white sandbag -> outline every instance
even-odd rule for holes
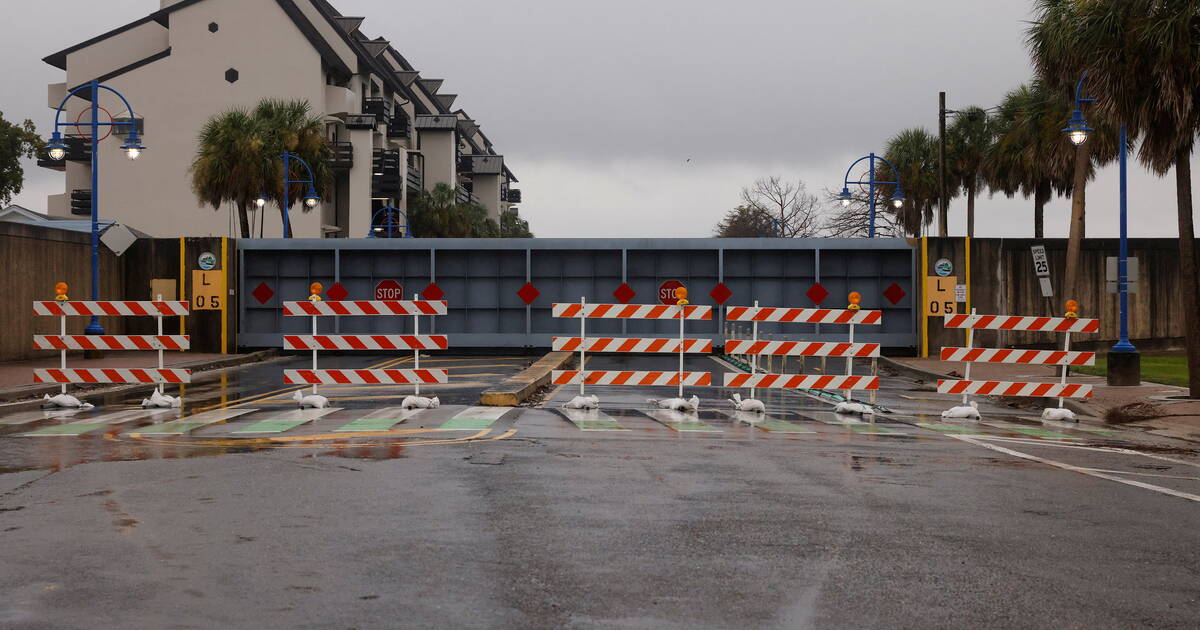
[[[739,393],[733,393],[733,399],[728,399],[733,405],[736,410],[741,411],[757,413],[765,413],[765,404],[761,401],[753,398],[743,399]]]
[[[977,409],[977,402],[971,401],[968,406],[957,406],[945,411],[941,413],[941,418],[954,418],[977,419],[981,417]]]
[[[871,406],[861,403],[845,401],[836,404],[834,412],[838,414],[857,415],[874,415],[874,410]]]
[[[174,397],[160,393],[157,389],[152,392],[150,398],[143,400],[141,404],[142,408],[180,408],[182,400],[181,397]]]
[[[54,407],[84,409],[90,409],[95,406],[88,403],[82,402],[75,397],[67,394],[59,394],[52,397],[47,393],[44,397],[43,407]]]
[[[1042,414],[1042,420],[1061,421],[1078,421],[1073,411],[1065,408],[1045,408]]]
[[[432,409],[440,407],[440,402],[437,396],[430,398],[410,395],[405,398],[400,406],[404,409]]]
[[[576,396],[571,400],[563,404],[561,408],[570,409],[595,409],[599,408],[599,401],[598,396],[594,395],[589,396]]]
[[[300,408],[313,408],[322,409],[328,407],[328,398],[317,394],[305,395],[298,389],[293,395],[293,399],[299,404]]]
[[[690,399],[675,398],[665,399],[648,399],[648,404],[663,409],[668,409],[682,412],[697,411],[699,404],[699,400],[697,396],[693,395]]]

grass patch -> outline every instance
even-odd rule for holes
[[[1179,355],[1141,355],[1141,364],[1142,380],[1162,384],[1184,387],[1188,387],[1188,373],[1185,356]],[[1094,366],[1082,366],[1072,367],[1073,372],[1098,376],[1107,376],[1107,364],[1105,356],[1098,356]]]

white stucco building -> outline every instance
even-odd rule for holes
[[[200,130],[208,118],[232,107],[252,108],[263,98],[304,99],[325,119],[327,136],[335,145],[335,184],[315,210],[293,205],[290,217],[295,237],[364,237],[375,209],[388,205],[404,208],[412,192],[444,182],[457,188],[461,197],[475,196],[493,218],[519,200],[520,192],[510,186],[516,180],[477,123],[462,109],[452,110],[455,95],[438,93],[442,80],[424,78],[385,38],[370,38],[360,30],[364,18],[342,16],[325,0],[161,0],[159,9],[141,19],[46,57],[45,62],[65,71],[65,82],[49,85],[48,106],[57,107],[69,89],[96,79],[124,93],[141,122],[146,152],[136,161],[127,161],[114,138],[100,143],[100,215],[159,237],[230,235],[230,209],[201,206],[191,191],[189,171]],[[48,212],[55,216],[88,215],[91,191],[90,152],[85,142],[67,139],[72,149],[63,161],[40,160],[40,165],[65,172],[65,193],[48,198]],[[267,206],[264,236],[280,236],[283,230],[277,208]],[[88,102],[75,98],[69,104],[62,120],[87,119]],[[129,117],[118,98],[105,94],[100,103],[114,118]]]

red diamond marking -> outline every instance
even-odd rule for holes
[[[907,294],[897,283],[892,283],[883,293],[884,297],[887,299],[894,305],[898,304]]]
[[[517,294],[523,302],[529,305],[539,297],[540,293],[533,284],[527,282],[522,288],[517,291]]]
[[[265,305],[276,293],[264,282],[262,282],[250,293],[261,305]]]
[[[336,301],[340,301],[348,297],[349,293],[341,283],[337,282],[332,285],[326,292],[326,296],[329,300]]]
[[[622,283],[617,289],[613,291],[613,296],[622,304],[627,304],[638,294],[626,283]]]
[[[441,300],[445,294],[436,283],[432,282],[420,293],[426,300],[433,301]]]
[[[710,292],[709,294],[715,301],[719,305],[723,305],[733,294],[731,290],[722,282],[717,284]]]
[[[828,297],[829,293],[820,283],[814,283],[808,290],[805,295],[816,305],[819,305]]]

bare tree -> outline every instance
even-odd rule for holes
[[[827,214],[821,230],[824,236],[836,238],[866,238],[869,234],[870,212],[868,192],[856,191],[848,205],[844,205],[839,198],[839,194],[827,189],[825,193],[826,200],[833,204],[835,209]],[[902,237],[904,233],[897,216],[891,209],[891,205],[877,201],[876,208],[876,236],[881,237]]]
[[[820,231],[823,205],[818,197],[807,192],[805,184],[800,180],[795,183],[783,181],[778,175],[757,179],[751,187],[743,188],[741,195],[743,207],[760,211],[771,217],[776,226],[776,234],[781,237],[792,238],[804,238],[817,236]]]

